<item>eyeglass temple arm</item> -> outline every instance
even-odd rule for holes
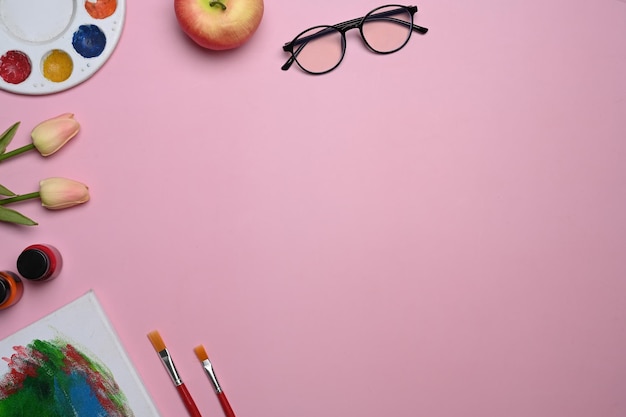
[[[287,43],[283,46],[283,50],[290,52],[293,46],[300,45],[292,54],[281,68],[281,69],[285,71],[289,69],[295,60],[301,49],[305,46],[308,41],[313,40],[326,35],[334,31],[336,29],[328,28],[302,38],[297,38],[298,42],[291,42]],[[428,28],[410,23],[401,19],[389,18],[389,16],[399,13],[397,11],[390,11],[368,16],[371,18],[385,18],[406,26],[411,25],[411,29],[421,34],[424,34],[428,32]],[[333,28],[344,30],[362,21],[363,17],[354,19],[334,25]]]
[[[411,29],[421,34],[425,34],[428,32],[428,28],[413,24]]]
[[[288,70],[291,66],[295,60],[296,57],[300,51],[306,44],[302,44],[304,45],[300,45],[297,50],[293,52],[291,56],[289,58],[281,68],[284,71]]]
[[[295,56],[293,55],[291,56],[290,56],[286,63],[281,66],[281,70],[285,71],[289,69],[295,60]]]

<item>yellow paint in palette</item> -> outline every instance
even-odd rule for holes
[[[72,73],[73,69],[73,62],[69,54],[64,51],[58,49],[54,49],[43,59],[43,74],[46,79],[55,82],[62,82],[68,79]]]

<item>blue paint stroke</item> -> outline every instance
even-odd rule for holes
[[[69,386],[65,389],[61,388],[58,384],[55,384],[55,400],[59,405],[64,404],[66,408],[64,415],[79,417],[105,417],[109,415],[97,398],[85,374],[80,372],[72,371],[69,375]]]

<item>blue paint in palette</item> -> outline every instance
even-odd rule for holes
[[[89,24],[91,25],[81,25],[77,31],[73,35],[72,44],[75,50],[82,56],[86,58],[91,58],[99,56],[104,51],[106,44],[106,36],[98,26]]]

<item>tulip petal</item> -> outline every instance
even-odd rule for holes
[[[74,118],[74,114],[70,112],[66,113],[64,113],[59,115],[55,117],[50,119],[51,120],[59,119],[63,119]]]
[[[40,123],[32,130],[31,135],[35,148],[40,152],[42,156],[47,156],[51,155],[57,151],[66,143],[77,134],[80,129],[80,124],[74,118],[72,113],[66,113]]]
[[[85,184],[69,179],[57,177],[53,177],[41,181],[39,190],[41,202],[44,207],[52,210],[63,209],[87,202],[90,199],[89,190]]]

